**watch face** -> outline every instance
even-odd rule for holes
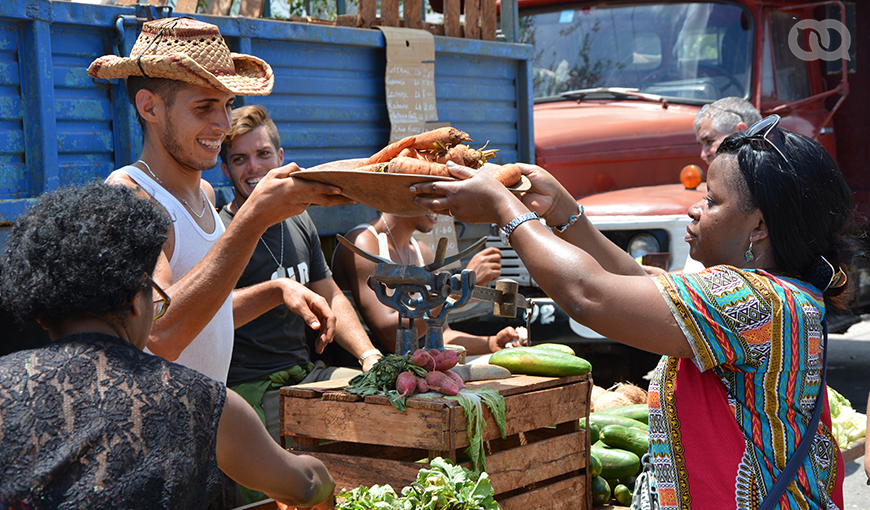
[[[504,228],[500,228],[498,231],[501,242],[507,246],[510,246],[509,242],[509,238]]]

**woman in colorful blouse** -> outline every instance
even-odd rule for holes
[[[221,383],[188,368],[143,352],[154,319],[162,315],[171,302],[150,277],[166,240],[169,217],[128,188],[95,183],[79,188],[67,188],[46,194],[17,219],[4,246],[0,291],[4,304],[22,320],[37,320],[48,331],[53,342],[42,348],[20,351],[0,358],[0,508],[185,509],[205,508],[221,489],[220,469],[237,482],[264,492],[286,504],[332,510],[334,481],[320,460],[285,451],[272,440],[249,405]]]
[[[651,279],[629,255],[607,240],[582,214],[582,208],[555,179],[540,167],[521,165],[533,188],[518,199],[488,176],[457,167],[451,169],[460,182],[417,184],[416,193],[434,193],[436,198],[417,197],[417,203],[436,212],[450,213],[465,222],[490,222],[506,228],[505,234],[535,280],[573,319],[614,340],[663,355],[650,386],[650,450],[661,509],[758,509],[807,431],[821,384],[823,322],[827,306],[836,305],[847,284],[843,270],[850,243],[843,233],[851,216],[851,194],[835,162],[818,143],[801,135],[777,129],[778,117],[772,116],[724,140],[709,170],[706,197],[690,208],[686,239],[692,256],[707,268],[698,274],[668,274]],[[843,461],[831,432],[827,400],[809,452],[784,494],[778,499],[779,508],[842,508]],[[534,221],[538,213],[547,222]]]

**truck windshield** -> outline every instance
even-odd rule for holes
[[[707,102],[729,96],[747,97],[751,77],[753,17],[743,7],[732,4],[698,3],[668,3],[627,6],[584,6],[580,4],[566,4],[534,9],[525,9],[520,12],[520,42],[534,46],[534,99],[579,96],[570,92],[584,89],[605,88],[596,94],[607,93],[606,88],[627,89],[688,102]]]

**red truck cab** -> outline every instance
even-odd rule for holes
[[[679,181],[680,170],[688,164],[705,169],[692,125],[700,107],[723,97],[735,96],[750,100],[763,115],[776,113],[783,117],[782,127],[816,138],[836,157],[837,149],[833,118],[849,91],[844,59],[833,63],[809,58],[792,47],[791,37],[798,43],[798,50],[808,47],[808,32],[795,26],[803,19],[846,19],[842,3],[748,0],[594,2],[551,0],[519,0],[517,42],[533,45],[534,130],[536,163],[550,171],[583,204],[587,215],[605,235],[638,258],[648,252],[668,253],[670,270],[683,268],[689,254],[684,240],[688,206],[703,197],[704,185],[689,191]],[[523,269],[518,261],[513,278],[524,279]],[[866,159],[856,173],[867,173]]]

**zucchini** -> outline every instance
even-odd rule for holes
[[[602,468],[601,462],[595,454],[590,453],[590,474],[593,476],[599,476],[601,472]]]
[[[556,377],[585,375],[591,372],[591,364],[583,358],[548,349],[540,349],[532,347],[517,347],[519,348],[503,349],[492,354],[489,359],[490,364],[504,367],[514,374],[521,374]]]
[[[600,476],[607,479],[619,479],[637,475],[641,468],[640,458],[635,454],[631,452],[619,449],[609,448],[603,448],[599,446],[593,446],[591,450],[598,458],[602,466],[602,472]]]
[[[599,476],[592,477],[591,487],[592,491],[592,501],[593,507],[600,507],[605,505],[611,498],[611,490],[606,480]]]
[[[601,429],[599,436],[600,440],[612,448],[616,448],[632,452],[640,458],[649,451],[649,436],[648,431],[632,427],[625,427],[618,425],[608,425]]]
[[[646,424],[649,422],[649,411],[648,404],[631,404],[629,405],[621,406],[599,411],[596,413],[620,416],[636,420]]]
[[[576,355],[575,351],[570,347],[566,345],[562,344],[552,343],[544,343],[530,346],[530,348],[555,350],[572,356]]]
[[[639,421],[633,419],[611,414],[600,414],[600,412],[594,412],[589,415],[590,427],[593,423],[598,426],[600,430],[609,425],[619,425],[627,427],[631,427],[648,430],[648,425]],[[583,424],[581,421],[581,428],[583,428]]]
[[[631,505],[633,492],[629,488],[621,484],[617,484],[613,490],[613,496],[619,504],[627,507]]]

